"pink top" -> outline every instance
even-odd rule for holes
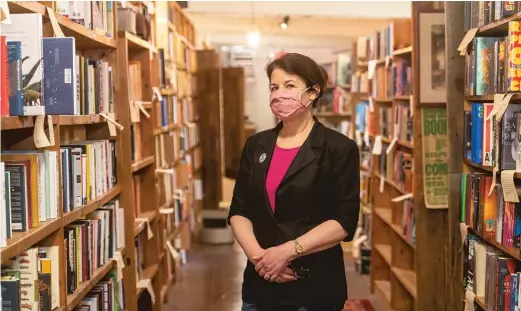
[[[275,198],[277,189],[280,184],[290,165],[297,154],[300,147],[298,147],[287,149],[281,148],[276,145],[274,151],[268,171],[266,181],[266,189],[270,204],[273,211],[275,210]]]

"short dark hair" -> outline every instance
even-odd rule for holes
[[[312,104],[315,108],[319,99],[323,94],[328,84],[328,76],[326,70],[312,59],[304,55],[296,53],[287,53],[269,63],[266,69],[268,79],[271,79],[272,72],[277,68],[281,69],[290,74],[296,75],[305,81],[307,87],[311,87],[317,84],[320,88],[320,91]]]

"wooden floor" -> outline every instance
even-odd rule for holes
[[[167,300],[164,311],[240,311],[241,305],[241,293],[242,275],[246,262],[246,258],[239,247],[235,245],[218,246],[196,245],[188,254],[188,264],[181,267],[176,283],[167,295]],[[346,258],[346,272],[350,299],[370,299],[369,282],[355,272],[350,258]]]

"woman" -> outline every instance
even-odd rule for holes
[[[294,53],[287,53],[270,63],[266,69],[270,83],[270,107],[275,116],[281,121],[275,128],[255,134],[248,139],[244,147],[228,219],[236,239],[243,249],[249,260],[244,273],[242,311],[326,311],[341,310],[347,297],[347,290],[342,250],[339,242],[352,240],[357,225],[359,210],[359,151],[354,141],[339,133],[324,126],[313,117],[312,112],[327,85],[327,78],[323,69],[309,57]]]

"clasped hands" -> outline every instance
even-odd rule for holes
[[[252,256],[250,260],[255,266],[255,270],[266,280],[271,282],[284,283],[296,280],[295,276],[292,269],[288,267],[291,260],[295,257],[295,253],[293,245],[289,242],[278,246],[269,248],[265,250],[261,250],[259,254]]]

